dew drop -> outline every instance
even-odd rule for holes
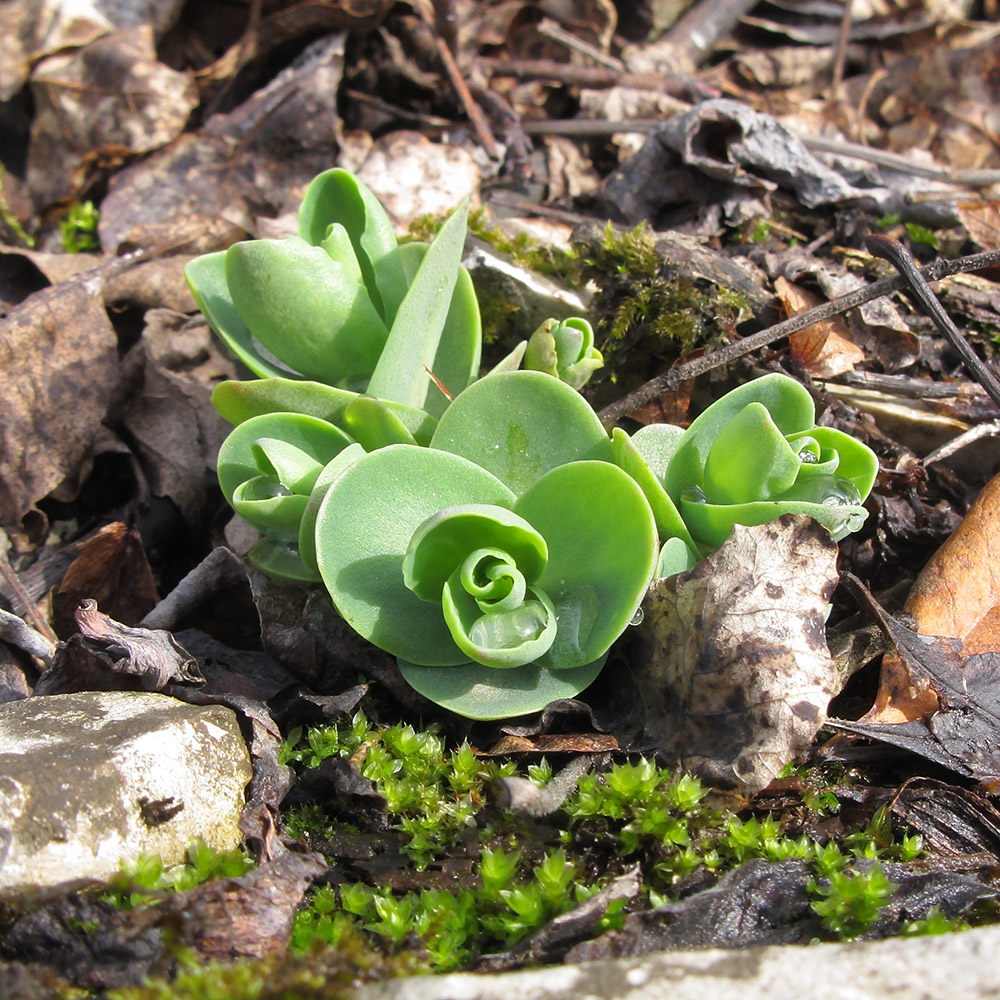
[[[483,648],[496,649],[510,649],[537,638],[544,629],[546,621],[546,613],[543,605],[536,601],[530,601],[517,608],[507,612],[483,615],[471,627],[468,634],[473,643]]]
[[[632,626],[637,626],[641,624],[644,619],[644,609],[640,606],[636,611],[629,623]]]
[[[693,503],[705,504],[708,503],[708,499],[704,491],[698,485],[689,485],[682,490],[681,495],[681,500]]]

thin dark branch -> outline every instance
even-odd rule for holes
[[[872,234],[866,238],[866,247],[873,255],[889,261],[897,269],[907,282],[911,294],[960,356],[968,372],[983,388],[998,407],[1000,407],[1000,380],[979,358],[939,301],[927,281],[917,268],[912,256],[899,241],[881,234]]]
[[[667,392],[673,391],[685,382],[718,368],[817,322],[828,319],[880,297],[908,288],[907,280],[898,275],[878,281],[799,314],[766,329],[750,335],[709,354],[677,366],[649,381],[631,393],[600,411],[599,416],[605,426],[613,425],[620,418]],[[953,274],[972,272],[1000,264],[1000,249],[951,260],[937,260],[918,270],[927,280],[934,281]]]

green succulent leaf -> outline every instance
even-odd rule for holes
[[[386,326],[390,328],[408,287],[392,223],[379,201],[365,184],[346,170],[334,169],[320,174],[309,185],[299,210],[299,235],[313,246],[319,246],[326,241],[334,224],[342,225],[350,240],[367,289]]]
[[[717,504],[738,504],[773,498],[792,487],[802,463],[800,457],[792,448],[774,422],[766,406],[756,401],[748,404],[723,426],[710,447],[704,470],[702,488]]]
[[[397,662],[404,680],[420,694],[444,708],[464,717],[480,720],[492,720],[516,717],[540,711],[553,701],[576,697],[594,681],[604,667],[607,657],[605,653],[596,661],[573,669],[551,670],[533,664],[501,670],[473,662],[447,667],[418,666],[401,659]]]
[[[451,401],[478,377],[481,362],[482,328],[478,299],[468,269],[459,265],[450,304],[433,362],[429,367],[434,379],[428,378],[421,408],[439,418]],[[415,242],[401,245],[400,252],[408,279],[412,281],[427,251],[427,245]],[[416,374],[423,379],[427,373],[422,369]]]
[[[704,470],[711,447],[725,425],[749,404],[755,402],[762,403],[771,415],[771,419],[783,436],[809,430],[814,426],[815,410],[813,402],[807,390],[792,378],[779,374],[771,374],[751,381],[732,390],[710,406],[692,422],[671,459],[664,481],[665,488],[676,504],[682,491],[692,486],[704,487]]]
[[[361,395],[357,397],[346,409],[343,416],[343,425],[346,431],[368,451],[372,451],[390,444],[417,444],[416,440],[407,427],[403,419],[384,402],[373,397]]]
[[[331,259],[343,267],[348,278],[359,284],[364,284],[364,276],[348,232],[342,224],[336,222],[329,227],[327,235],[320,245]],[[369,298],[371,293],[369,288]]]
[[[361,398],[358,393],[317,382],[278,378],[270,378],[254,381],[227,381],[219,384],[212,393],[212,404],[221,415],[231,423],[238,424],[251,417],[274,412],[292,412],[316,417],[348,431],[349,420],[356,420],[359,415],[356,411],[350,419],[346,418],[347,410]],[[388,410],[419,445],[428,445],[438,422],[426,412],[391,401],[378,400],[380,411]],[[395,433],[402,435],[398,427]],[[402,436],[399,440],[409,440]]]
[[[543,371],[559,379],[578,391],[587,383],[594,371],[603,366],[603,358],[600,351],[595,348],[593,330],[589,322],[581,317],[571,317],[564,320],[549,319],[543,322],[529,339],[524,357],[525,369]]]
[[[668,538],[662,545],[654,572],[654,578],[662,578],[689,571],[700,561],[700,554],[680,537]]]
[[[467,201],[449,217],[425,252],[407,292],[400,305],[368,386],[368,393],[379,398],[393,400],[418,408],[423,406],[432,387],[439,393],[431,377],[457,280],[465,237],[468,209]]]
[[[293,372],[265,356],[233,303],[226,279],[225,267],[226,251],[222,251],[197,257],[186,265],[184,271],[186,280],[197,305],[209,324],[235,357],[261,378],[272,376],[295,376]]]
[[[664,488],[661,479],[650,466],[650,459],[657,470],[664,470],[683,431],[680,427],[665,424],[649,425],[649,428],[664,428],[663,433],[647,434],[640,437],[640,431],[631,437],[619,427],[612,431],[612,447],[616,464],[633,478],[643,492],[653,513],[659,538],[664,541],[677,538],[683,541],[688,549],[696,551],[697,547],[677,507]],[[639,448],[640,443],[645,447]]]
[[[563,383],[540,372],[515,371],[493,374],[480,379],[458,396],[441,418],[431,441],[431,447],[463,456],[491,472],[517,493],[521,493],[545,473],[558,466],[578,460],[614,461],[610,439],[590,405],[576,392]]]
[[[273,477],[287,489],[297,494],[308,496],[323,466],[308,452],[286,441],[273,438],[257,438],[251,446],[251,453],[259,469]]]
[[[813,516],[838,539],[860,528],[867,515],[863,502],[874,482],[878,467],[875,454],[860,442],[834,429],[814,426],[814,406],[808,393],[797,381],[777,373],[746,383],[719,399],[694,420],[675,449],[664,476],[665,486],[697,544],[705,551],[722,545],[734,524],[754,525],[766,523],[788,512]]]
[[[523,576],[506,553],[496,549],[483,549],[471,554],[446,582],[442,594],[442,613],[456,644],[472,661],[496,668],[514,668],[530,664],[548,651],[557,635],[558,617],[552,602],[543,591],[525,586]],[[476,577],[483,573],[491,573],[488,586],[484,586]]]
[[[359,443],[352,443],[342,450],[323,468],[310,493],[299,524],[298,550],[303,565],[317,581],[321,579],[318,570],[316,538],[316,525],[319,509],[331,485],[345,472],[366,454],[365,449]]]
[[[352,442],[344,432],[325,421],[295,413],[275,413],[251,418],[237,426],[224,441],[218,457],[218,476],[224,495],[241,516],[259,530],[284,540],[297,539],[298,521],[317,476],[327,462]]]
[[[820,460],[814,464],[802,464],[800,479],[803,473],[835,473],[839,478],[850,481],[863,499],[871,492],[878,473],[878,460],[872,450],[846,433],[833,428],[815,427],[803,435],[793,434],[787,437],[794,448],[804,436],[815,441],[820,450]]]
[[[501,551],[510,557],[529,583],[538,578],[548,558],[548,550],[544,538],[526,521],[505,507],[479,504],[465,504],[443,509],[433,515],[417,528],[410,540],[402,564],[404,584],[424,601],[439,601],[446,581],[471,553],[488,548]]]
[[[556,611],[546,595],[531,586],[548,559],[545,541],[532,526],[507,508],[479,504],[447,508],[432,516],[414,532],[402,563],[404,584],[425,601],[438,602],[456,645],[469,659],[495,667],[523,666],[547,651],[556,636]]]
[[[294,541],[283,540],[268,536],[263,536],[253,544],[247,554],[247,558],[252,565],[272,577],[306,583],[320,583],[319,573],[314,569],[307,568],[300,556],[298,548]]]
[[[427,665],[454,665],[468,660],[453,640],[439,604],[423,601],[404,583],[403,564],[411,539],[419,527],[442,509],[468,503],[511,507],[515,495],[490,473],[459,456],[431,449],[404,445],[392,445],[364,456],[329,487],[319,510],[316,526],[317,559],[322,578],[339,612],[358,633],[394,655]]]
[[[560,623],[550,650],[538,659],[538,664],[558,670],[579,667],[602,656],[633,619],[650,581],[659,550],[653,514],[639,486],[615,464],[598,461],[579,461],[551,469],[518,498],[512,508],[540,534],[548,546],[548,561],[534,586],[552,600]]]
[[[357,397],[358,393],[317,382],[281,377],[272,377],[249,381],[227,380],[216,386],[211,397],[212,405],[223,418],[235,425],[255,416],[278,412],[293,412],[318,418],[330,423],[339,424],[348,405]]]
[[[312,246],[296,236],[280,240],[255,240],[238,243],[226,250],[225,274],[229,292],[240,316],[263,347],[303,377],[353,389],[365,388],[379,358],[389,334],[364,285],[357,282],[345,267],[331,259],[322,248]]]

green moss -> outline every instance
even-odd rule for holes
[[[97,252],[100,248],[97,229],[99,213],[95,205],[90,200],[73,204],[59,223],[60,232],[63,248],[69,253]]]
[[[512,769],[480,761],[466,743],[450,751],[435,730],[420,733],[405,725],[376,731],[359,712],[350,725],[297,736],[285,759],[312,762],[325,753],[352,756],[390,804],[390,816],[417,868],[426,866],[462,839],[479,854],[474,881],[456,890],[434,889],[403,893],[356,884],[317,888],[296,920],[292,947],[300,953],[321,945],[338,947],[346,935],[363,933],[391,953],[415,950],[422,967],[435,972],[461,968],[482,954],[508,948],[606,885],[617,874],[639,862],[647,895],[634,906],[668,901],[679,880],[700,868],[722,873],[754,858],[808,860],[814,873],[811,893],[830,935],[852,937],[887,898],[870,862],[913,859],[920,851],[919,839],[896,834],[884,809],[839,844],[821,846],[772,815],[738,815],[709,806],[707,791],[696,778],[666,770],[643,758],[616,764],[605,773],[588,773],[546,827],[525,827],[530,821],[509,813],[487,812],[487,783]],[[541,787],[551,780],[553,771],[545,759],[527,768],[529,778]],[[604,927],[621,926],[627,905],[620,901],[604,917]],[[300,812],[296,821],[303,823],[319,814]],[[816,795],[831,809],[815,779]],[[490,814],[489,825],[477,827]]]
[[[499,252],[509,256],[514,263],[529,270],[557,278],[568,278],[578,275],[580,266],[578,254],[574,249],[564,249],[543,243],[524,232],[510,238],[501,227],[490,223],[486,210],[479,208],[469,212],[468,231],[470,235],[486,243]],[[428,242],[440,228],[445,217],[421,216],[410,224],[410,234],[413,239]]]
[[[244,874],[254,867],[254,863],[248,854],[241,850],[217,851],[198,838],[188,846],[185,863],[166,868],[159,855],[143,855],[133,862],[121,862],[119,873],[110,882],[102,897],[124,908],[132,908],[154,900],[163,892],[188,890],[216,878],[236,877]]]
[[[609,224],[584,255],[583,278],[594,282],[598,289],[591,306],[600,348],[609,367],[620,367],[623,361],[615,354],[626,354],[642,339],[645,350],[655,355],[657,367],[689,352],[697,346],[709,346],[727,336],[748,308],[745,298],[735,291],[701,279],[665,275],[662,259],[656,248],[654,237],[645,223],[620,233]]]
[[[111,990],[106,994],[107,1000],[251,1000],[333,1000],[354,995],[356,987],[361,984],[418,972],[421,967],[405,955],[387,958],[370,947],[357,932],[343,934],[336,948],[319,945],[305,951],[281,953],[255,960],[246,959],[231,963],[212,962],[201,965],[192,963],[172,981],[154,980],[140,986]]]
[[[504,774],[512,772],[513,766],[482,761],[466,743],[450,751],[434,725],[420,731],[405,723],[380,730],[373,729],[362,711],[355,715],[350,727],[329,726],[311,729],[307,733],[293,732],[282,749],[282,762],[315,767],[328,756],[354,757],[363,776],[373,781],[386,800],[390,821],[402,837],[402,849],[420,871],[458,842],[468,831],[476,828],[475,818],[486,802],[488,785]],[[309,820],[300,813],[292,818],[297,833],[305,832]],[[312,817],[321,822],[320,816],[313,812]]]

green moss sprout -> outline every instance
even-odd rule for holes
[[[182,892],[217,878],[239,877],[254,868],[254,862],[244,850],[237,849],[218,851],[197,837],[188,847],[185,862],[169,867],[165,866],[160,856],[144,854],[134,861],[122,861],[119,872],[109,883],[104,897],[119,906],[130,909],[155,901],[163,892]]]
[[[97,231],[100,213],[92,201],[88,201],[73,203],[59,224],[62,247],[69,253],[87,253],[99,251],[100,247]]]
[[[585,774],[538,841],[541,827],[526,828],[527,819],[492,806],[491,784],[514,772],[514,763],[480,759],[466,742],[451,748],[435,729],[421,733],[404,724],[379,729],[360,712],[349,723],[291,734],[282,758],[298,766],[314,766],[331,755],[351,757],[389,803],[389,817],[402,848],[417,870],[426,869],[462,843],[462,851],[478,852],[473,883],[456,890],[432,889],[406,893],[359,884],[317,887],[296,920],[293,946],[298,952],[337,944],[347,935],[361,933],[391,952],[415,948],[425,969],[441,972],[464,967],[480,955],[511,947],[555,917],[601,889],[615,875],[638,862],[643,872],[645,898],[630,906],[668,903],[682,878],[700,869],[721,874],[751,859],[806,861],[814,875],[809,890],[831,938],[855,936],[868,913],[879,908],[890,893],[870,871],[882,862],[913,860],[923,848],[918,838],[896,831],[885,808],[839,843],[819,844],[771,814],[738,814],[712,806],[710,793],[694,776],[670,771],[643,757],[613,763],[606,771]],[[337,825],[318,807],[302,807],[295,815],[296,828],[317,848]],[[528,778],[542,788],[553,778],[551,762],[543,758],[526,766]],[[620,900],[604,915],[603,928],[620,926],[629,907]]]

